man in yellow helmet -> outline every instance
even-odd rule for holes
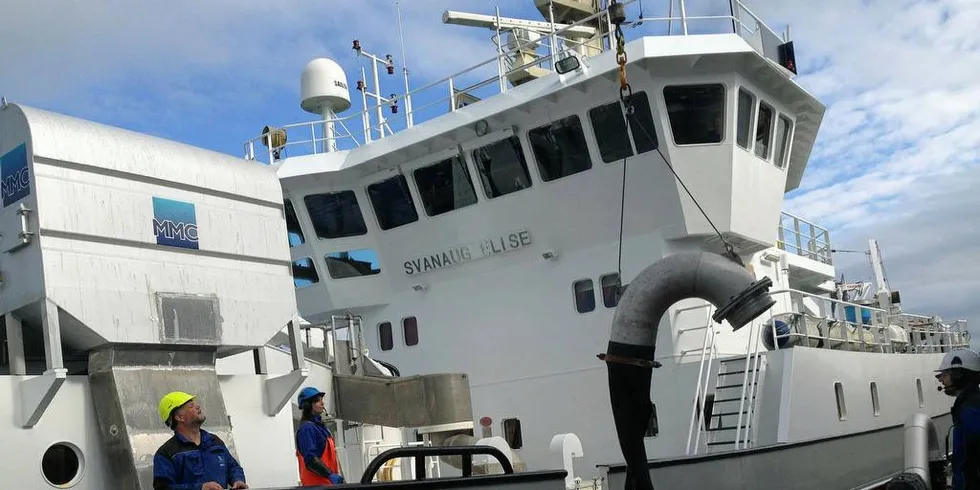
[[[162,422],[174,431],[174,436],[160,447],[154,457],[154,475],[153,486],[154,490],[200,490],[247,489],[244,472],[242,468],[218,436],[205,431],[201,427],[206,418],[201,407],[197,403],[194,396],[180,391],[174,391],[163,396],[158,405],[159,416]]]

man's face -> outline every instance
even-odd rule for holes
[[[949,370],[944,370],[937,374],[936,377],[940,384],[942,385],[944,393],[951,396],[955,395],[957,391],[953,384],[951,373]]]
[[[200,405],[194,400],[190,400],[190,401],[181,406],[174,414],[175,419],[179,425],[200,426],[207,419]]]

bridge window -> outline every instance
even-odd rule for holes
[[[588,112],[601,157],[605,163],[616,161],[636,154],[640,154],[656,149],[658,145],[652,114],[648,98],[646,92],[638,92],[627,98],[627,102],[633,102],[634,114],[629,123],[630,132],[625,131],[627,127],[622,104],[618,101],[593,108]],[[632,144],[629,138],[632,134]]]
[[[528,169],[519,138],[515,135],[507,139],[474,150],[472,154],[475,165],[480,175],[480,179],[484,190],[488,198],[494,198],[515,192],[530,187],[531,183]]]
[[[402,319],[403,335],[406,346],[416,346],[419,342],[418,323],[416,317],[412,316]]]
[[[293,262],[292,267],[292,273],[294,281],[294,287],[299,288],[303,288],[319,282],[319,277],[312,259],[310,258],[303,258]]]
[[[759,112],[755,143],[755,154],[761,158],[768,159],[770,155],[770,149],[772,141],[772,130],[774,113],[773,108],[766,103],[762,102],[759,107]]]
[[[378,325],[380,350],[385,351],[389,351],[393,349],[393,332],[391,322],[383,322]]]
[[[477,203],[475,190],[465,163],[458,155],[429,166],[414,170],[414,176],[424,208],[428,216],[435,216]]]
[[[724,119],[725,87],[720,84],[669,86],[664,88],[664,96],[674,142],[678,145],[684,145],[718,143],[722,141],[725,127]]]
[[[774,156],[776,165],[781,168],[785,166],[787,157],[789,152],[791,132],[793,123],[787,116],[779,115],[775,143],[776,144]]]
[[[325,258],[328,272],[331,278],[338,279],[367,276],[379,274],[381,271],[377,256],[374,250],[366,249],[340,252],[328,254]]]
[[[749,92],[741,88],[739,90],[736,127],[737,125],[737,131],[736,140],[738,145],[747,150],[750,148],[750,137],[755,105],[755,97]]]
[[[404,175],[400,175],[369,185],[367,191],[378,220],[379,225],[382,230],[388,230],[417,221],[418,216]]]
[[[619,273],[612,273],[600,276],[600,283],[602,291],[603,304],[607,308],[613,308],[617,306],[621,296],[620,285],[621,283]]]
[[[288,244],[292,247],[305,243],[305,239],[294,208],[290,200],[286,199],[284,202],[284,211],[287,228]]]
[[[353,191],[347,190],[339,192],[309,195],[304,198],[314,229],[318,237],[322,239],[331,239],[362,235],[367,232],[364,220]]]
[[[581,279],[573,283],[573,287],[576,310],[580,313],[592,312],[595,308],[595,304],[594,287],[592,279]]]
[[[550,181],[585,171],[591,168],[592,164],[580,119],[576,114],[528,131],[528,139],[532,147],[540,174],[543,181]]]

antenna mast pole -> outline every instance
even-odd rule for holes
[[[393,114],[397,112],[397,100],[394,93],[391,98],[386,98],[381,95],[380,86],[379,65],[384,66],[389,75],[394,74],[394,61],[390,54],[386,55],[384,59],[379,57],[364,50],[361,45],[359,40],[353,40],[353,48],[358,55],[368,58],[371,62],[371,69],[375,93],[370,92],[370,87],[364,79],[358,81],[358,90],[362,90],[364,94],[375,99],[376,103],[377,128],[379,139],[385,138],[385,129],[388,129],[389,135],[393,133],[384,117],[382,104],[390,104]],[[369,133],[373,128],[367,127],[365,133]],[[365,110],[369,109],[365,106]]]
[[[400,9],[400,2],[396,0],[395,3],[399,37],[402,55],[404,82],[405,98],[406,123],[407,127],[412,127],[414,124],[409,82],[409,74],[406,51],[402,26],[402,21]]]

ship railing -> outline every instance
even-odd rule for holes
[[[829,265],[833,265],[830,238],[828,230],[804,219],[786,212],[781,212],[777,238],[777,247],[782,250]]]
[[[705,423],[700,415],[703,411],[708,393],[710,389],[708,384],[711,379],[716,379],[717,373],[714,378],[711,375],[711,368],[718,352],[715,348],[716,329],[711,318],[713,307],[709,302],[705,304],[677,309],[675,314],[679,314],[685,311],[695,311],[701,309],[706,310],[706,323],[701,326],[685,329],[683,331],[705,330],[699,361],[699,370],[692,405],[686,451],[688,455],[696,454],[701,442],[701,437],[705,429]]]
[[[551,32],[540,39],[528,39],[511,48],[501,38],[509,30],[497,28],[492,38],[497,48],[497,55],[453,74],[408,91],[392,91],[390,96],[384,97],[378,87],[367,87],[376,92],[370,97],[378,102],[369,105],[363,91],[361,97],[361,110],[356,113],[308,122],[293,123],[269,128],[284,131],[285,138],[263,134],[244,142],[244,155],[247,160],[270,164],[283,158],[343,150],[349,150],[392,135],[397,131],[459,109],[508,90],[509,77],[533,66],[541,67],[548,72],[556,72],[555,62],[571,56],[586,57],[615,48],[614,27],[605,8],[572,24],[552,24]],[[729,15],[688,15],[683,7],[677,16],[672,9],[667,17],[649,17],[624,23],[626,35],[632,38],[647,35],[689,35],[689,27],[698,34],[733,33],[739,35],[764,56],[773,56],[762,47],[771,43],[762,39],[782,41],[781,37],[740,0],[729,0]],[[572,35],[571,31],[582,27],[598,27],[595,38],[587,39]],[[533,53],[533,60],[520,66],[513,66],[520,55]],[[621,4],[630,5],[639,0],[622,0]]]
[[[956,320],[949,324],[944,323],[940,318],[903,313],[891,317],[891,323],[904,328],[908,333],[913,352],[926,353],[947,352],[953,349],[970,347],[970,334],[965,320]]]
[[[807,327],[801,332],[792,331],[787,334],[777,334],[775,324],[770,325],[774,346],[785,343],[800,344],[811,347],[848,349],[860,345],[863,351],[875,351],[886,353],[946,352],[952,349],[969,347],[969,334],[966,320],[958,320],[949,325],[943,324],[938,318],[908,314],[891,315],[885,310],[793,289],[783,289],[770,293],[776,300],[781,295],[788,294],[792,312],[835,322],[835,326],[847,326],[847,328],[838,328],[840,335],[820,334],[811,334]],[[899,340],[891,337],[901,332],[891,327],[898,327],[904,330],[905,336]],[[815,307],[805,308],[804,299],[812,301]],[[872,333],[873,339],[868,339],[864,332]]]
[[[748,342],[744,354],[744,368],[734,444],[736,449],[749,447],[755,401],[765,347],[763,335],[771,335],[773,349],[782,345],[839,350],[857,350],[867,352],[892,353],[943,352],[958,348],[970,348],[970,337],[965,320],[957,320],[948,326],[936,318],[909,314],[890,315],[886,310],[788,288],[770,292],[778,304],[769,310],[768,318],[763,317],[750,323]],[[717,384],[718,372],[712,373],[712,367],[718,356],[716,327],[711,319],[714,307],[707,303],[691,307],[679,308],[677,312],[705,309],[707,316],[706,324],[694,327],[684,328],[682,332],[705,330],[699,361],[698,377],[695,386],[686,449],[688,455],[697,454],[701,446],[701,436],[708,428],[702,417],[707,396]],[[812,335],[805,324],[801,332],[778,333],[773,317],[783,313],[796,313],[834,322],[840,335],[832,335],[829,330]],[[905,328],[907,346],[901,346],[902,342],[890,337],[892,326]],[[804,300],[812,302],[808,308]],[[695,353],[696,348],[684,354]]]

